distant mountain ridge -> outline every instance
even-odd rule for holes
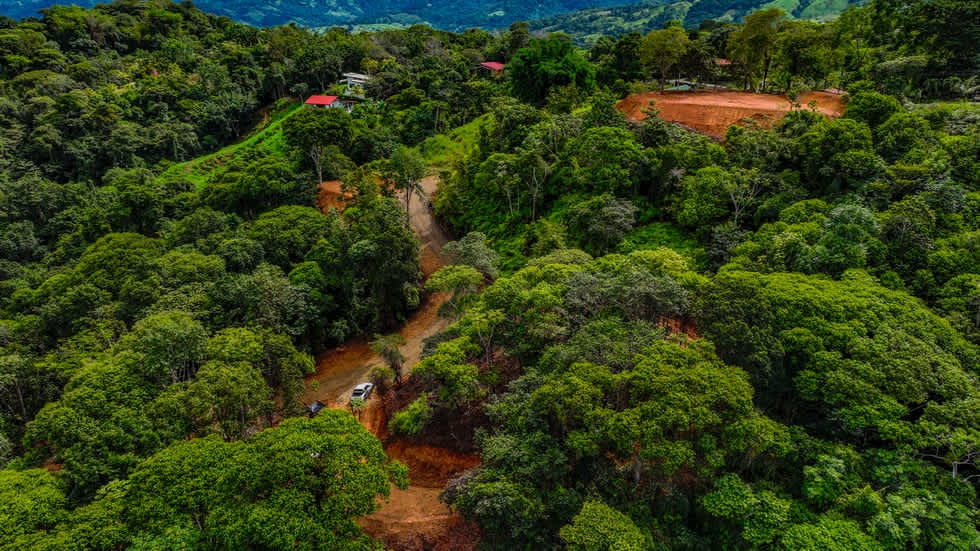
[[[746,15],[759,9],[778,8],[786,12],[790,17],[820,21],[834,18],[849,6],[863,3],[862,0],[646,0],[621,6],[589,8],[552,16],[531,22],[531,30],[543,32],[564,32],[575,37],[577,42],[588,44],[600,35],[620,35],[632,32],[646,33],[654,29],[662,28],[665,23],[672,20],[679,20],[687,27],[695,27],[702,21],[709,19],[724,22],[738,22]]]
[[[622,0],[540,0],[533,2],[518,0],[219,0],[202,0],[194,4],[201,10],[252,25],[265,27],[286,24],[290,22],[313,28],[340,26],[352,28],[391,25],[427,24],[440,29],[458,31],[473,27],[502,30],[515,21],[532,21],[532,29],[546,31],[563,31],[581,39],[600,34],[621,34],[634,31],[645,32],[671,19],[682,19],[687,26],[695,26],[703,19],[736,20],[758,8],[778,7],[798,18],[823,19],[837,14],[857,0],[649,0],[629,5]],[[39,10],[61,2],[90,7],[98,3],[93,0],[79,0],[56,2],[49,0],[0,0],[0,14],[17,19],[39,15]]]
[[[581,9],[623,4],[623,0],[538,0],[534,2],[519,0],[261,0],[202,0],[194,4],[203,11],[229,17],[237,21],[258,26],[274,26],[291,22],[310,27],[346,26],[390,23],[400,25],[427,23],[436,28],[457,31],[472,27],[505,28],[515,21],[539,19]],[[91,0],[0,0],[0,14],[15,18],[38,16],[38,10],[54,4],[75,4],[89,8],[98,2]]]

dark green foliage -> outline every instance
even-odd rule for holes
[[[528,47],[518,51],[510,63],[508,69],[513,90],[518,97],[530,103],[541,103],[553,87],[573,85],[580,90],[587,92],[595,85],[595,72],[593,67],[576,51],[569,38],[557,35],[553,35],[544,39],[532,39]]]
[[[901,104],[895,98],[875,92],[868,91],[856,93],[848,99],[847,108],[844,116],[866,123],[872,130],[876,129],[894,114],[902,110]]]
[[[815,429],[842,438],[857,437],[870,431],[897,446],[925,446],[928,439],[923,432],[935,422],[929,413],[913,422],[906,415],[911,408],[925,408],[927,413],[934,411],[930,403],[957,403],[974,401],[978,389],[967,373],[977,362],[977,350],[966,343],[948,324],[903,294],[879,287],[865,275],[855,273],[839,282],[792,274],[762,275],[731,271],[719,275],[708,287],[701,306],[703,331],[717,343],[725,359],[745,368],[752,374],[761,406],[787,420],[806,414]],[[948,418],[940,422],[955,432],[957,421]]]
[[[481,465],[449,482],[443,498],[480,526],[484,548],[679,549],[971,549],[978,544],[980,305],[978,111],[966,103],[914,105],[919,97],[972,97],[970,7],[965,2],[873,2],[825,25],[802,21],[823,9],[807,3],[750,14],[743,24],[712,22],[686,30],[673,21],[711,12],[744,13],[745,3],[642,6],[655,33],[598,38],[591,52],[577,51],[567,36],[531,36],[529,24],[514,24],[498,35],[476,30],[457,35],[420,25],[357,35],[338,28],[314,34],[298,26],[257,29],[198,12],[192,5],[151,1],[50,9],[34,20],[0,22],[0,549],[375,548],[355,524],[405,471],[387,464],[380,445],[345,412],[324,411],[314,420],[299,419],[315,352],[364,334],[388,366],[370,375],[379,399],[390,406],[393,388],[423,391],[389,426],[420,444],[455,442],[466,452],[479,449]],[[781,123],[732,126],[722,145],[652,115],[635,126],[615,109],[617,99],[655,76],[786,91],[792,107]],[[432,210],[460,238],[443,249],[451,263],[423,282],[411,211],[432,164],[442,171]],[[428,339],[419,365],[408,365],[398,328],[421,303],[423,289],[449,292],[447,330]],[[351,110],[303,108],[297,100],[311,93],[346,94],[335,82],[347,70],[371,74],[364,101]],[[802,91],[827,87],[849,89],[846,117],[832,120],[799,104]],[[312,206],[319,182],[340,177],[348,197],[326,215]],[[488,58],[508,63],[509,78],[476,71]],[[469,18],[465,2],[450,15]]]
[[[572,238],[578,241],[582,249],[594,255],[611,251],[620,241],[624,235],[633,229],[637,208],[628,200],[616,198],[609,194],[604,194],[576,204],[567,211],[567,225]]]

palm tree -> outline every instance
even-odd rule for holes
[[[374,340],[370,342],[371,350],[380,356],[391,370],[395,373],[395,381],[397,385],[401,382],[403,363],[406,358],[401,352],[399,347],[405,345],[405,339],[398,333],[383,336],[379,334],[375,334]]]

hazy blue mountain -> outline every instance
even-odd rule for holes
[[[387,23],[405,25],[417,23],[428,23],[434,27],[449,30],[459,30],[471,27],[504,28],[514,21],[539,19],[580,9],[622,4],[624,0],[538,0],[534,2],[519,0],[201,0],[194,5],[206,12],[227,16],[238,21],[259,26],[271,26],[292,22],[311,27],[321,27]],[[0,0],[0,13],[9,17],[20,18],[38,15],[38,10],[57,3],[71,3],[88,7],[97,3],[90,0],[55,1],[47,0]]]
[[[855,0],[651,0],[625,5],[624,0],[538,0],[534,2],[514,0],[202,0],[194,5],[205,11],[257,26],[272,26],[292,22],[313,28],[336,26],[352,27],[386,25],[402,26],[421,23],[448,30],[460,30],[472,27],[492,29],[505,28],[515,21],[533,21],[532,29],[565,32],[584,40],[596,34],[619,34],[633,31],[644,32],[660,26],[669,19],[681,19],[689,26],[695,26],[703,19],[737,20],[753,10],[765,7],[778,7],[799,18],[823,19],[837,14]],[[39,10],[59,2],[48,0],[0,0],[0,14],[17,19],[38,15]],[[91,0],[74,0],[70,3],[88,7],[96,4]]]

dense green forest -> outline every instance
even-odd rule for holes
[[[390,334],[434,291],[446,292],[449,328],[430,339],[401,392],[419,391],[391,420],[392,430],[416,439],[452,433],[460,448],[477,450],[482,464],[448,483],[441,499],[480,527],[485,549],[975,549],[980,547],[980,136],[978,6],[967,0],[874,1],[829,23],[796,21],[774,8],[688,30],[671,23],[647,33],[600,38],[585,52],[564,35],[533,36],[525,22],[501,33],[437,31],[424,26],[355,34],[339,29],[316,34],[294,26],[256,28],[172,2],[124,0],[95,8],[53,7],[37,19],[0,21],[0,549],[378,549],[355,522],[408,477],[348,411],[329,409],[307,420],[301,398],[316,355],[353,337]],[[830,120],[801,104],[776,123],[732,126],[720,142],[654,116],[634,123],[614,108],[617,99],[675,78],[707,80],[790,96],[825,86],[847,90],[844,116]],[[405,205],[434,167],[442,180],[431,208],[458,240],[445,247],[451,263],[424,281]],[[309,93],[344,93],[337,80],[348,70],[372,76],[353,110],[299,107]],[[317,209],[318,183],[340,177],[350,198],[344,211]],[[508,63],[503,78],[477,70],[485,59]]]

